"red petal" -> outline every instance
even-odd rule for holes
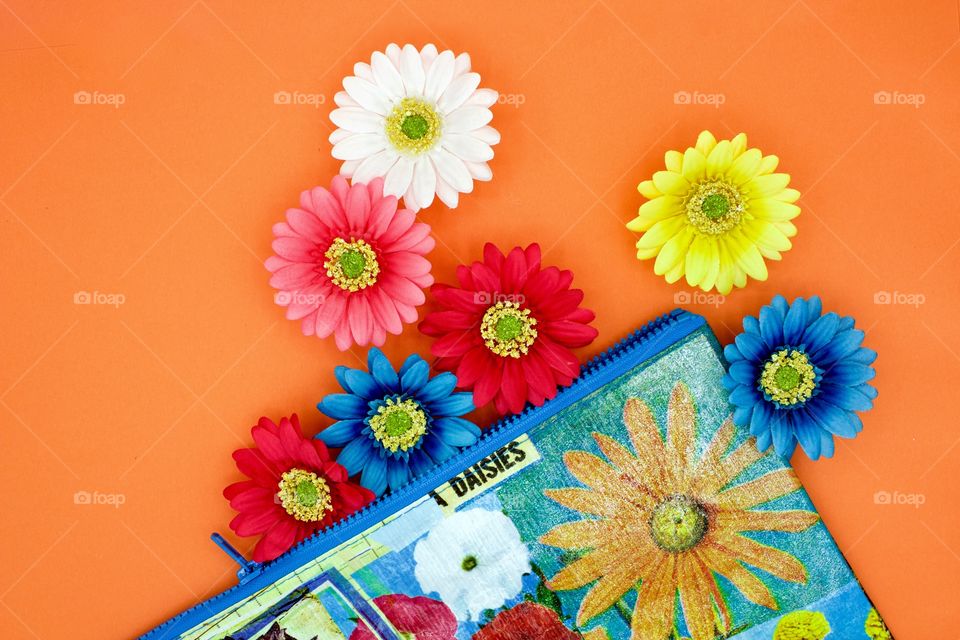
[[[501,273],[502,266],[505,258],[501,251],[494,245],[489,242],[485,244],[483,249],[484,263],[493,270],[494,273],[499,274]]]
[[[447,334],[435,341],[431,346],[431,353],[436,356],[441,357],[454,357],[461,356],[474,346],[473,332],[463,331],[456,331]]]
[[[564,346],[572,348],[582,347],[591,343],[598,336],[598,332],[594,327],[582,324],[565,320],[544,323],[544,331],[548,336]]]
[[[253,551],[253,560],[257,562],[264,562],[274,559],[290,548],[294,543],[298,528],[295,521],[288,516],[277,521],[274,525],[258,542]]]
[[[471,388],[483,374],[486,368],[490,366],[491,354],[485,347],[474,347],[464,354],[456,370],[456,374],[458,381],[458,387],[464,389]]]
[[[576,377],[579,372],[579,362],[572,352],[549,339],[547,336],[539,336],[534,344],[533,349],[537,351],[551,367],[560,373],[571,378]]]
[[[502,384],[501,389],[511,412],[518,413],[522,410],[526,402],[527,398],[528,385],[523,373],[523,366],[519,361],[512,358],[506,358],[504,363]]]
[[[504,292],[512,293],[521,291],[528,277],[526,259],[523,251],[520,247],[516,247],[510,251],[506,258],[501,275],[502,288]]]
[[[503,367],[502,358],[492,358],[488,360],[489,366],[486,367],[474,385],[474,404],[478,408],[488,403],[492,400],[499,390],[503,373]]]

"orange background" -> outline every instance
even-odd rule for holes
[[[877,352],[879,399],[858,439],[839,443],[835,458],[812,463],[799,453],[793,460],[823,518],[898,638],[954,638],[960,625],[960,533],[955,467],[960,461],[955,406],[960,347],[957,324],[960,227],[956,186],[960,180],[960,18],[955,1],[831,3],[825,0],[758,2],[417,2],[273,3],[188,0],[141,3],[0,1],[3,152],[0,156],[0,269],[3,275],[0,368],[3,510],[0,520],[0,624],[4,638],[119,638],[132,636],[234,583],[235,565],[206,538],[212,530],[226,532],[232,513],[219,491],[238,477],[229,453],[250,443],[249,428],[260,415],[300,414],[309,433],[329,423],[313,407],[333,387],[333,365],[355,365],[363,350],[339,353],[331,342],[305,337],[274,303],[263,261],[270,254],[271,226],[304,188],[327,183],[340,165],[330,156],[328,112],[343,75],[392,40],[470,51],[484,84],[514,98],[493,108],[501,135],[491,183],[480,184],[452,213],[438,203],[421,215],[435,230],[434,274],[450,282],[456,264],[478,258],[485,239],[506,247],[540,241],[547,263],[570,267],[596,313],[600,339],[581,354],[586,359],[674,303],[686,285],[669,286],[633,257],[634,236],[623,228],[642,200],[634,185],[662,166],[664,150],[692,145],[702,127],[726,137],[742,130],[766,153],[776,153],[803,195],[795,248],[771,266],[769,280],[732,293],[721,305],[697,298],[687,308],[706,315],[722,344],[775,293],[822,296],[827,308],[856,316]],[[412,349],[426,356],[429,342],[412,327],[385,347],[395,360]],[[276,91],[322,94],[321,107],[273,104]],[[75,505],[77,491],[122,494],[123,506]],[[73,304],[77,291],[122,294],[120,306]],[[123,95],[123,105],[74,104],[76,91]],[[723,95],[722,106],[674,103],[677,91]],[[876,504],[877,491],[922,495],[922,506]],[[876,91],[897,92],[895,100],[924,104],[874,104]],[[893,304],[875,304],[877,292],[890,292]],[[228,537],[248,552],[252,541]]]

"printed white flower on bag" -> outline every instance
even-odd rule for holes
[[[484,610],[498,608],[521,593],[523,575],[530,572],[529,552],[514,524],[502,512],[476,508],[455,513],[437,524],[424,539],[417,543],[414,551],[415,575],[423,592],[429,594],[435,592],[460,620],[479,620]]]
[[[452,209],[458,205],[460,193],[472,193],[474,180],[487,181],[493,177],[487,162],[495,156],[491,147],[500,141],[500,134],[487,124],[493,119],[489,107],[498,101],[498,92],[479,88],[480,76],[472,71],[469,54],[455,55],[450,49],[439,53],[435,45],[428,44],[418,51],[413,45],[390,44],[384,52],[373,52],[370,64],[359,62],[354,65],[354,75],[343,79],[344,90],[333,97],[338,107],[329,116],[338,128],[330,136],[334,157],[344,161],[339,173],[355,181],[367,183],[380,176],[385,179],[384,194],[403,198],[405,208],[416,211],[433,203],[435,196]]]

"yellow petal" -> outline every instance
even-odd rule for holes
[[[657,189],[665,194],[681,196],[687,193],[690,187],[689,183],[679,173],[671,171],[656,171],[653,176],[653,181]]]
[[[794,203],[799,199],[801,194],[798,190],[792,188],[788,188],[773,196],[778,200],[783,202]]]
[[[759,172],[761,175],[773,173],[776,169],[779,163],[779,158],[775,155],[771,155],[767,156],[764,156],[761,162]]]
[[[654,224],[641,236],[637,242],[637,249],[643,249],[654,247],[660,247],[682,230],[686,226],[687,222],[683,216],[674,216],[659,221]]]
[[[663,441],[658,427],[648,406],[641,400],[637,398],[629,398],[625,404],[623,419],[636,454],[636,459],[645,477],[644,485],[655,495],[664,495],[668,489],[664,472],[668,469],[662,462],[666,454]]]
[[[716,139],[710,131],[704,130],[699,135],[696,144],[696,149],[706,157],[713,149],[717,143]]]
[[[683,200],[677,196],[665,195],[650,200],[642,204],[638,211],[638,216],[627,224],[627,228],[633,231],[644,231],[648,229],[655,223],[666,218],[679,214],[683,211]]]
[[[638,260],[645,260],[656,257],[660,251],[660,247],[656,246],[651,248],[637,249],[636,256]]]
[[[629,499],[629,496],[623,495],[624,486],[620,478],[620,473],[596,455],[583,451],[572,450],[565,453],[563,459],[568,471],[579,481],[600,493]]]
[[[747,138],[746,134],[741,132],[736,135],[731,141],[734,159],[743,154],[747,147]]]
[[[714,483],[718,480],[722,473],[721,460],[732,440],[735,433],[735,427],[731,418],[728,418],[715,433],[703,455],[698,462],[693,473],[692,491],[699,493],[704,485]]]
[[[727,177],[736,185],[742,185],[758,175],[762,156],[759,150],[754,148],[748,150],[736,159],[727,173]]]
[[[761,281],[765,281],[768,276],[767,269],[762,256],[756,246],[739,232],[732,232],[727,235],[728,246],[732,251],[735,262],[746,274],[755,279]]]
[[[688,148],[684,154],[682,165],[683,169],[682,173],[685,179],[692,183],[699,181],[705,175],[706,169],[706,156],[698,150],[694,148]]]
[[[675,150],[668,150],[665,154],[665,165],[667,170],[681,173],[683,154]]]
[[[797,205],[780,201],[776,199],[768,197],[749,200],[748,207],[750,213],[761,219],[772,221],[783,221],[790,220],[799,215],[801,210]]]
[[[588,489],[576,488],[566,488],[562,489],[548,489],[543,492],[550,499],[572,510],[587,514],[611,517],[615,516],[624,505],[622,500],[614,496],[605,495]]]
[[[726,490],[716,495],[713,501],[720,509],[729,510],[737,510],[748,509],[781,497],[799,489],[801,485],[793,470],[789,467],[769,472],[755,479]]]
[[[658,275],[663,275],[674,268],[676,265],[684,260],[686,252],[693,238],[693,232],[688,226],[674,236],[664,245],[659,254],[654,266],[654,272]]]
[[[645,577],[638,591],[637,600],[631,622],[631,640],[642,640],[650,638],[668,638],[673,627],[675,614],[676,584],[674,573],[677,555],[666,554],[657,568],[652,571],[650,577]]]
[[[776,251],[786,251],[792,248],[792,244],[788,238],[773,224],[760,220],[755,220],[743,226],[746,237],[761,247],[761,249],[766,248]]]
[[[791,222],[787,221],[778,221],[773,223],[786,237],[790,238],[794,237],[797,233],[797,229],[795,225]]]
[[[664,274],[664,278],[666,282],[672,284],[678,281],[684,274],[685,262],[682,260],[677,263],[673,269]]]
[[[649,199],[653,199],[663,195],[655,186],[652,180],[644,180],[638,186],[638,191],[645,197]]]
[[[717,278],[716,287],[718,292],[723,295],[727,295],[733,287],[734,265],[729,251],[726,246],[726,241],[720,238],[718,245],[720,268]]]
[[[758,175],[744,185],[744,190],[747,196],[751,199],[772,197],[787,188],[791,177],[787,174],[779,173],[764,175]]]
[[[720,268],[720,263],[718,243],[716,236],[709,236],[709,256],[708,267],[705,275],[701,280],[699,286],[704,291],[710,291],[714,286],[719,276]]]
[[[721,552],[733,555],[742,561],[757,568],[767,572],[784,580],[799,583],[805,583],[807,579],[807,571],[803,564],[794,556],[784,551],[755,541],[740,535],[724,536],[710,545],[717,546]]]
[[[711,640],[715,639],[714,626],[714,613],[711,598],[711,585],[713,579],[708,570],[700,561],[695,554],[683,554],[678,559],[678,584],[685,623],[688,628],[692,640]]]
[[[616,534],[616,530],[612,530],[613,520],[599,519],[597,520],[583,520],[564,523],[556,526],[542,536],[539,541],[543,544],[563,549],[581,549],[598,547],[607,542]]]
[[[590,552],[567,565],[548,581],[548,586],[553,590],[568,590],[581,588],[599,578],[605,571],[608,563],[600,549]]]
[[[588,592],[581,603],[577,618],[577,624],[582,625],[594,617],[606,611],[634,587],[641,577],[637,572],[637,560],[633,559],[629,561],[620,563],[602,577]]]
[[[731,165],[734,157],[731,142],[728,140],[720,140],[707,157],[707,175],[710,177],[719,177],[725,174]]]
[[[713,547],[703,547],[696,552],[711,570],[725,577],[748,599],[756,604],[774,610],[779,608],[775,598],[769,588],[754,574],[743,566],[734,558],[724,554]]]
[[[704,234],[697,234],[691,244],[689,249],[686,254],[685,267],[686,280],[689,286],[697,286],[706,273],[709,266],[710,256],[710,240],[708,236]]]
[[[815,512],[799,510],[779,511],[764,510],[756,511],[746,510],[748,511],[720,511],[715,516],[715,526],[719,528],[737,532],[746,531],[776,531],[796,533],[807,529],[819,521],[819,516]]]
[[[695,430],[696,412],[689,389],[683,382],[678,382],[673,387],[668,405],[667,417],[668,427],[668,459],[672,461],[676,471],[680,472],[678,479],[686,478],[690,465],[690,459],[693,453],[693,448],[696,438]]]

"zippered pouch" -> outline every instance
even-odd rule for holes
[[[752,639],[890,638],[889,634],[787,463],[772,453],[760,454],[747,434],[731,422],[727,394],[720,382],[726,368],[717,342],[702,317],[679,310],[655,320],[588,364],[579,378],[549,402],[497,423],[473,446],[431,472],[263,566],[242,561],[241,584],[177,616],[144,636],[150,640],[253,640],[479,640]]]

